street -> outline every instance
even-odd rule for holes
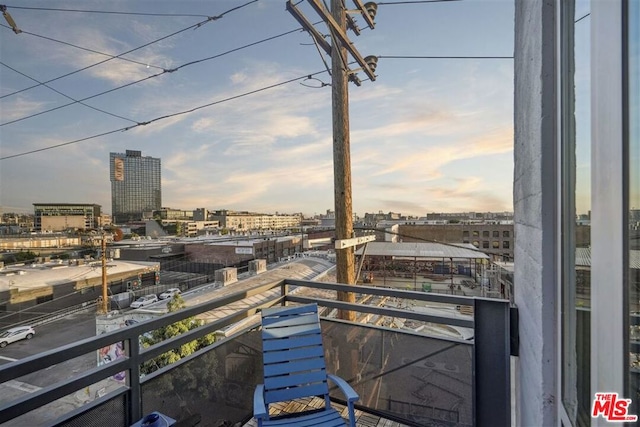
[[[15,342],[0,350],[0,365],[4,365],[23,358],[95,335],[95,313],[91,311],[76,313],[51,323],[35,327],[36,335],[30,340],[23,340]],[[96,363],[96,354],[92,353],[52,366],[43,367],[40,371],[0,384],[0,404],[14,400],[27,393],[31,393],[94,367]],[[98,389],[102,389],[104,385],[95,385],[96,390],[91,389],[71,395],[36,410],[3,425],[7,426],[40,425],[74,409],[87,401],[92,399]]]

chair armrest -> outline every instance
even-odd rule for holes
[[[254,417],[260,420],[264,419],[268,419],[267,409],[264,400],[264,384],[258,384],[254,392]]]
[[[328,374],[328,378],[332,380],[340,389],[347,399],[348,402],[356,402],[359,398],[358,394],[355,391],[346,381],[336,375]]]

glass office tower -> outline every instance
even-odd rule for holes
[[[161,159],[142,155],[141,151],[126,150],[126,153],[110,153],[110,173],[113,222],[120,224],[132,221],[139,221],[143,219],[144,213],[161,209]]]

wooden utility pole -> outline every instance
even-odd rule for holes
[[[362,83],[357,76],[348,69],[348,52],[360,66],[359,70],[363,71],[372,82],[376,79],[374,72],[378,57],[369,56],[364,59],[346,36],[347,21],[350,29],[359,34],[359,29],[351,17],[347,18],[344,0],[331,0],[331,11],[326,11],[323,0],[308,0],[309,4],[329,27],[332,42],[330,46],[296,6],[299,2],[294,5],[291,0],[286,3],[287,9],[315,41],[318,47],[332,56],[332,108],[333,130],[334,192],[336,235],[336,256],[337,282],[355,286],[355,265],[354,248],[357,243],[347,241],[354,241],[353,224],[350,148],[348,98],[348,84],[351,79],[358,86]],[[370,28],[374,29],[374,19],[377,7],[373,2],[362,4],[361,0],[353,0],[357,7],[353,12],[360,12]],[[338,300],[355,304],[355,294],[351,292],[338,292]],[[355,313],[348,310],[339,310],[340,319],[355,320]]]
[[[347,60],[346,49],[341,43],[337,43],[334,38],[332,45],[332,96],[333,142],[334,184],[334,193],[336,240],[341,240],[353,237],[352,198],[349,122]],[[354,246],[336,250],[336,260],[337,282],[347,284],[355,284],[355,271]],[[346,31],[346,17],[343,0],[331,0],[331,14],[342,31]],[[338,292],[338,300],[355,303],[355,294],[351,292]],[[340,310],[339,317],[346,320],[355,320],[355,312]]]
[[[106,254],[106,237],[103,232],[101,243],[101,256],[102,278],[102,300],[100,305],[98,308],[98,312],[101,314],[107,314],[109,310],[108,298],[107,285],[107,277]]]

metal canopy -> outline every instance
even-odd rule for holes
[[[410,242],[395,243],[387,242],[370,242],[367,246],[367,256],[386,256],[437,259],[442,258],[469,259],[491,259],[488,255],[480,251],[471,244],[448,244],[425,242],[426,243]],[[359,249],[355,254],[362,255],[363,250]]]

